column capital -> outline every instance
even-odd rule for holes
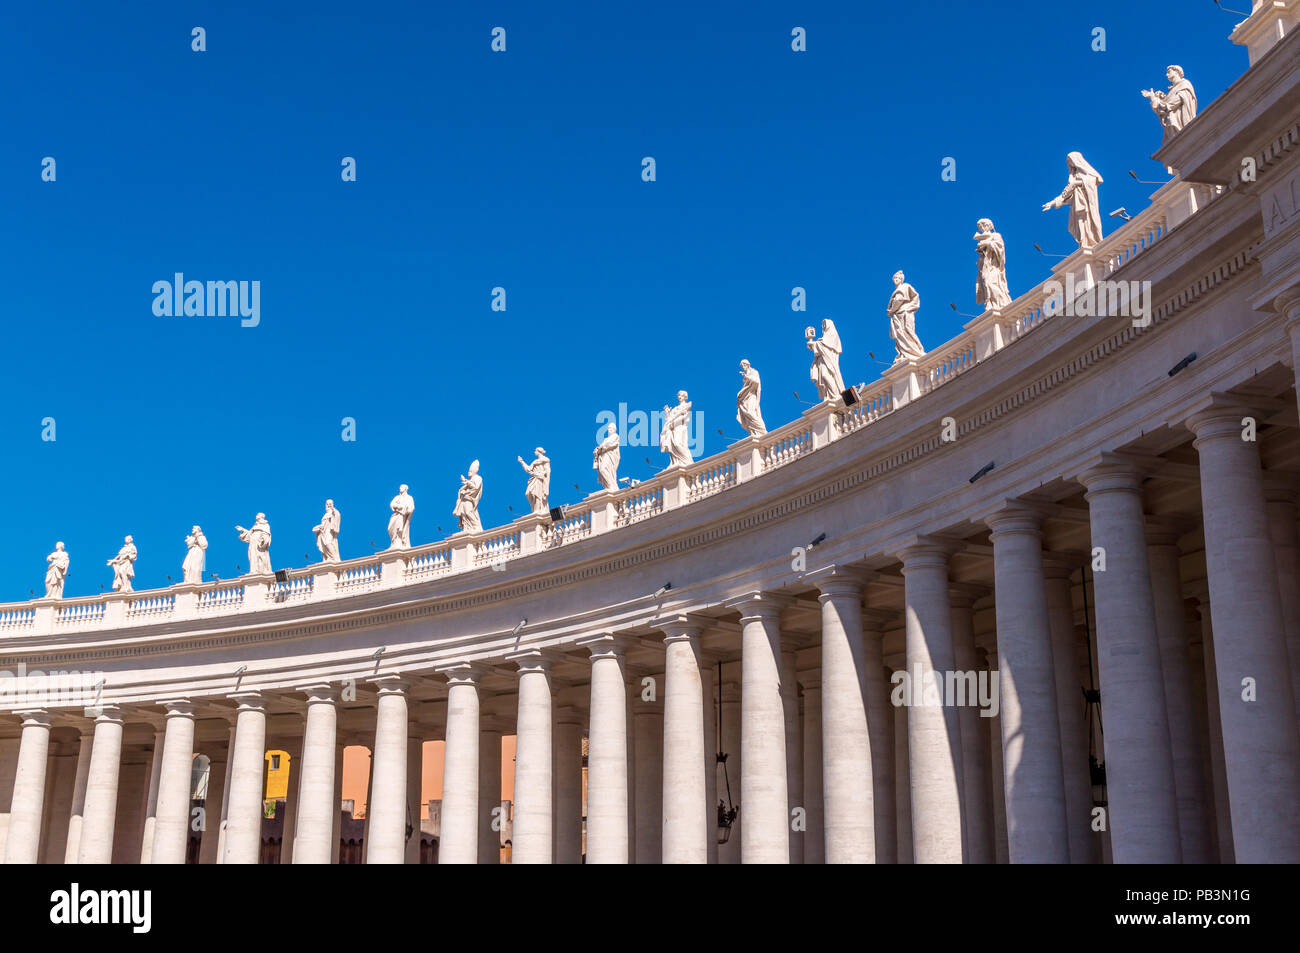
[[[561,706],[556,709],[555,719],[558,725],[585,727],[585,721],[582,710],[574,706]]]
[[[540,672],[549,673],[558,657],[557,652],[551,648],[532,648],[505,655],[507,661],[515,662],[518,667],[518,674],[522,675],[531,672]]]
[[[906,670],[906,655],[902,652],[885,655],[882,658],[884,665],[892,671]]]
[[[1212,392],[1199,408],[1188,416],[1183,424],[1196,435],[1192,445],[1198,448],[1203,441],[1227,438],[1240,441],[1242,437],[1242,420],[1246,417],[1260,417],[1260,413],[1238,398],[1218,392]]]
[[[123,711],[120,706],[114,705],[101,705],[96,709],[97,713],[94,719],[96,725],[103,724],[123,724],[125,720]]]
[[[502,715],[491,713],[484,713],[480,707],[479,726],[480,733],[493,733],[504,734],[507,732],[509,725],[508,721]]]
[[[54,715],[47,709],[26,709],[13,712],[13,714],[20,719],[21,727],[43,727],[48,728],[52,726]]]
[[[611,631],[607,631],[577,639],[575,643],[588,649],[593,660],[600,658],[613,658],[622,659],[625,655],[627,648],[636,641],[629,636],[623,635]]]
[[[819,670],[804,670],[806,671],[796,672],[796,682],[807,691],[820,691],[822,677]]]
[[[307,706],[327,703],[332,705],[337,704],[340,692],[336,686],[327,682],[320,682],[297,687],[295,691],[305,695]]]
[[[366,683],[373,686],[379,695],[386,695],[397,694],[406,695],[411,687],[410,679],[397,674],[393,673],[365,679]]]
[[[1274,298],[1273,307],[1276,312],[1285,316],[1287,330],[1293,332],[1300,326],[1300,283],[1283,291]]]
[[[1089,499],[1095,494],[1114,491],[1140,493],[1142,481],[1147,474],[1148,468],[1143,462],[1120,453],[1110,452],[1103,452],[1092,459],[1088,465],[1073,477],[1086,488],[1085,499]]]
[[[192,721],[195,717],[195,706],[190,698],[177,698],[158,701],[158,704],[165,708],[165,721],[174,718],[188,718]]]
[[[266,697],[261,691],[243,691],[229,694],[225,697],[238,703],[238,712],[249,711],[266,712]]]
[[[755,590],[750,591],[723,600],[723,606],[740,611],[742,625],[746,619],[759,619],[779,621],[781,611],[793,604],[794,600],[790,596]]]
[[[939,568],[947,570],[951,556],[962,547],[960,541],[943,537],[927,536],[915,536],[894,550],[894,555],[902,561],[904,576],[909,570],[921,568]]]
[[[687,613],[670,616],[656,623],[656,628],[665,634],[664,642],[673,642],[691,639],[698,639],[704,630],[713,621],[708,619]]]
[[[844,565],[832,565],[804,573],[799,577],[802,582],[810,583],[819,589],[819,599],[823,596],[852,596],[860,598],[863,587],[877,574],[855,567]]]
[[[436,667],[435,671],[444,676],[449,686],[457,684],[466,684],[477,685],[480,680],[491,671],[490,666],[475,662],[460,662]]]
[[[868,607],[864,605],[861,610],[861,622],[864,630],[879,634],[885,625],[895,620],[898,614],[889,610]]]
[[[1041,539],[1042,533],[1041,525],[1044,517],[1050,515],[1054,508],[1046,505],[1015,499],[1007,499],[1000,502],[995,509],[981,517],[981,521],[991,530],[991,538],[995,541],[1001,537],[1012,535],[1032,535]]]
[[[1063,553],[1043,552],[1043,570],[1045,579],[1071,579],[1074,571],[1086,562],[1081,558],[1077,558]]]
[[[1294,484],[1289,477],[1279,472],[1266,469],[1263,473],[1263,484],[1266,503],[1289,503],[1295,506],[1297,499],[1297,492]]]

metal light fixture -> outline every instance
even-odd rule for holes
[[[716,728],[717,738],[717,748],[716,763],[723,766],[723,777],[726,794],[726,802],[719,798],[717,806],[717,843],[720,845],[728,842],[733,825],[739,814],[739,805],[733,804],[726,764],[729,753],[722,750],[722,662],[718,661],[717,718]]]

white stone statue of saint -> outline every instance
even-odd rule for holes
[[[893,275],[892,279],[895,286],[886,308],[890,319],[890,335],[896,346],[896,356],[894,364],[920,361],[925,355],[925,350],[916,332],[916,315],[919,310],[920,300],[919,294],[912,285],[906,282],[904,273],[900,270]]]
[[[415,507],[414,499],[408,493],[408,484],[402,484],[399,488],[399,494],[390,501],[390,508],[392,512],[387,529],[390,540],[390,549],[405,549],[410,547],[410,523]]]
[[[839,363],[842,347],[839,335],[832,320],[828,318],[822,321],[822,336],[817,340],[815,328],[809,327],[805,329],[806,346],[812,351],[814,358],[810,371],[810,378],[816,385],[820,399],[824,401],[838,398],[845,389]]]
[[[70,556],[65,550],[63,541],[56,542],[55,551],[47,556],[48,567],[45,576],[45,597],[53,599],[62,598],[67,575],[70,563]]]
[[[208,545],[208,541],[198,525],[194,525],[190,533],[186,538],[187,553],[184,559],[182,567],[183,583],[201,583],[205,566],[205,551]]]
[[[1163,129],[1162,145],[1166,144],[1184,128],[1197,114],[1197,100],[1193,86],[1186,78],[1181,67],[1177,65],[1170,65],[1165,73],[1170,87],[1167,92],[1160,92],[1153,89],[1143,90],[1142,95],[1149,100],[1152,110],[1160,119]]]
[[[313,527],[317,546],[324,562],[336,562],[340,560],[338,539],[341,527],[341,512],[335,508],[333,500],[327,499],[324,513],[319,524]]]
[[[1006,274],[1006,251],[1002,236],[994,230],[993,222],[987,218],[981,218],[977,224],[978,231],[973,237],[977,246],[978,263],[976,289],[976,302],[983,304],[986,311],[1003,309],[1011,303]]]
[[[678,404],[674,408],[664,407],[660,440],[661,451],[670,455],[670,466],[690,466],[694,461],[689,445],[689,428],[691,416],[691,405],[686,391],[682,390],[677,393]]]
[[[113,591],[132,592],[132,581],[134,574],[134,563],[137,558],[137,549],[133,542],[133,536],[127,535],[117,556],[107,561],[107,565],[113,568],[114,574],[112,586]]]
[[[529,477],[524,491],[533,514],[543,514],[548,512],[549,485],[551,469],[550,461],[542,447],[536,447],[535,458],[530,464],[520,456],[516,458]]]
[[[263,513],[257,513],[253,527],[249,530],[237,525],[236,529],[240,540],[248,543],[249,575],[269,575],[273,573],[269,552],[269,548],[272,540],[271,529]]]
[[[618,490],[618,477],[617,473],[620,462],[620,438],[615,424],[612,420],[608,425],[608,433],[598,446],[593,450],[593,467],[597,472],[598,478],[604,491]]]
[[[760,403],[761,399],[761,381],[759,373],[747,360],[741,360],[740,371],[743,381],[742,386],[737,395],[737,420],[750,436],[760,436],[767,433],[761,413]]]
[[[1071,210],[1068,226],[1070,232],[1081,248],[1092,248],[1102,240],[1102,227],[1099,202],[1098,187],[1104,180],[1078,151],[1067,154],[1069,181],[1059,196],[1041,206],[1044,211],[1062,207],[1068,204]]]
[[[482,526],[478,511],[478,507],[483,491],[483,481],[479,473],[479,460],[474,460],[469,467],[468,476],[460,476],[461,484],[453,514],[458,518],[460,531],[475,532],[481,531]]]

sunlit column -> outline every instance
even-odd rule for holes
[[[958,711],[961,728],[963,763],[962,790],[966,812],[967,844],[967,863],[990,864],[995,862],[993,842],[993,817],[989,771],[987,712],[977,703],[980,680],[987,682],[987,674],[978,660],[974,637],[974,603],[976,596],[968,587],[954,587],[950,592],[950,597],[955,666],[964,680],[963,684],[972,686],[976,697],[968,697]]]
[[[515,794],[512,860],[513,864],[550,864],[553,858],[553,729],[551,678],[551,659],[537,649],[509,657],[519,665],[519,680],[515,769]]]
[[[88,724],[80,728],[79,746],[70,817],[63,861],[67,864],[78,863],[81,836],[83,828],[85,803],[93,740],[93,724]]]
[[[32,710],[17,713],[21,719],[22,730],[12,796],[4,858],[4,864],[34,864],[38,862],[44,807],[52,716],[46,710]]]
[[[326,682],[300,688],[306,697],[306,715],[300,763],[294,765],[293,770],[299,774],[297,815],[292,856],[293,864],[330,864],[332,859],[335,820],[339,812],[334,790],[338,749],[338,689]]]
[[[78,864],[111,864],[117,809],[118,788],[121,766],[123,730],[124,725],[121,710],[114,706],[103,706],[95,720],[94,736],[87,781],[84,818],[79,847]]]
[[[384,676],[373,681],[377,688],[376,729],[371,771],[371,795],[367,805],[368,825],[365,844],[367,864],[402,864],[405,859],[405,834],[407,822],[408,720],[408,702],[409,682],[396,676]]]
[[[712,806],[708,801],[706,777],[706,756],[714,743],[706,735],[703,678],[699,641],[700,625],[688,620],[676,620],[664,626],[666,650],[664,687],[662,808],[663,812],[663,863],[708,863],[708,842],[713,833],[710,818]]]
[[[242,692],[229,696],[239,704],[233,744],[228,767],[230,782],[227,795],[226,827],[224,847],[224,864],[258,864],[260,859],[261,834],[265,795],[264,779],[266,742],[266,709],[263,696],[257,692]]]
[[[627,688],[623,641],[611,633],[583,642],[590,651],[592,660],[588,741],[587,819],[587,864],[625,864],[629,862],[628,823],[629,801],[628,777]]]
[[[158,777],[156,813],[152,849],[152,864],[185,864],[189,838],[195,729],[194,706],[186,699],[163,702],[166,712],[166,726],[161,749],[155,744],[154,759],[161,759],[161,770]]]

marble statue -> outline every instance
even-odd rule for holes
[[[611,491],[618,489],[618,477],[617,473],[620,462],[620,438],[615,423],[610,421],[607,435],[593,451],[593,469],[597,470],[598,478],[604,490]]]
[[[327,499],[324,513],[319,524],[313,527],[318,549],[324,562],[336,562],[340,560],[338,538],[341,527],[341,512],[336,509],[332,499]]]
[[[548,512],[548,503],[551,466],[543,448],[537,447],[535,451],[535,458],[531,463],[525,462],[521,456],[517,457],[520,464],[529,475],[525,493],[533,514],[543,514]]]
[[[253,527],[249,530],[237,525],[236,529],[241,541],[248,542],[249,575],[269,575],[273,573],[269,553],[269,548],[272,540],[270,527],[263,513],[257,513]]]
[[[183,583],[201,583],[205,566],[205,553],[208,543],[199,526],[195,525],[186,539],[187,552],[182,567]]]
[[[392,512],[387,529],[390,540],[390,549],[405,549],[410,547],[410,523],[415,507],[414,499],[408,493],[408,484],[402,484],[399,488],[399,494],[390,501],[390,508]]]
[[[837,331],[832,320],[828,318],[822,321],[822,337],[817,339],[815,330],[811,326],[805,329],[806,346],[813,352],[814,360],[810,370],[810,378],[817,386],[819,397],[823,400],[838,398],[845,389],[839,365],[839,359],[842,352],[842,345]]]
[[[661,452],[669,453],[671,466],[690,466],[694,461],[689,445],[689,427],[691,415],[691,405],[687,392],[683,390],[677,393],[678,403],[674,408],[664,407],[660,443]]]
[[[1165,73],[1170,86],[1167,92],[1160,92],[1153,89],[1143,90],[1142,95],[1149,100],[1152,110],[1160,119],[1163,129],[1163,138],[1162,145],[1166,144],[1180,132],[1197,115],[1197,100],[1193,85],[1186,79],[1181,66],[1170,65]]]
[[[55,599],[62,598],[70,561],[70,556],[65,550],[63,541],[58,541],[56,545],[55,551],[47,556],[48,569],[45,578],[45,597]]]
[[[750,436],[760,436],[767,433],[761,413],[760,403],[761,399],[761,381],[759,373],[747,360],[742,360],[739,365],[743,380],[742,386],[737,395],[737,420]]]
[[[453,511],[454,516],[458,517],[460,530],[468,532],[481,532],[482,526],[478,511],[478,507],[483,491],[483,481],[479,474],[479,460],[474,460],[470,466],[468,476],[460,476],[461,484],[456,505]]]
[[[994,230],[993,222],[986,217],[977,222],[977,232],[973,237],[977,246],[978,262],[976,292],[977,303],[983,304],[986,310],[1001,310],[1010,304],[1012,299],[1008,289],[1006,274],[1006,255],[1005,244],[1000,234]]]
[[[921,360],[925,354],[925,350],[918,337],[915,325],[915,318],[920,306],[920,298],[913,286],[906,282],[904,273],[900,270],[892,276],[894,288],[887,306],[887,311],[890,318],[890,335],[895,344],[896,350],[895,364]]]
[[[133,542],[133,536],[127,535],[117,556],[107,561],[107,565],[113,568],[114,574],[112,586],[113,591],[132,592],[132,581],[134,574],[134,563],[137,558],[137,549]]]
[[[1099,202],[1098,187],[1104,180],[1078,151],[1067,154],[1069,181],[1059,196],[1041,206],[1044,211],[1070,205],[1071,211],[1068,227],[1071,234],[1082,248],[1092,248],[1102,240],[1102,228]]]

